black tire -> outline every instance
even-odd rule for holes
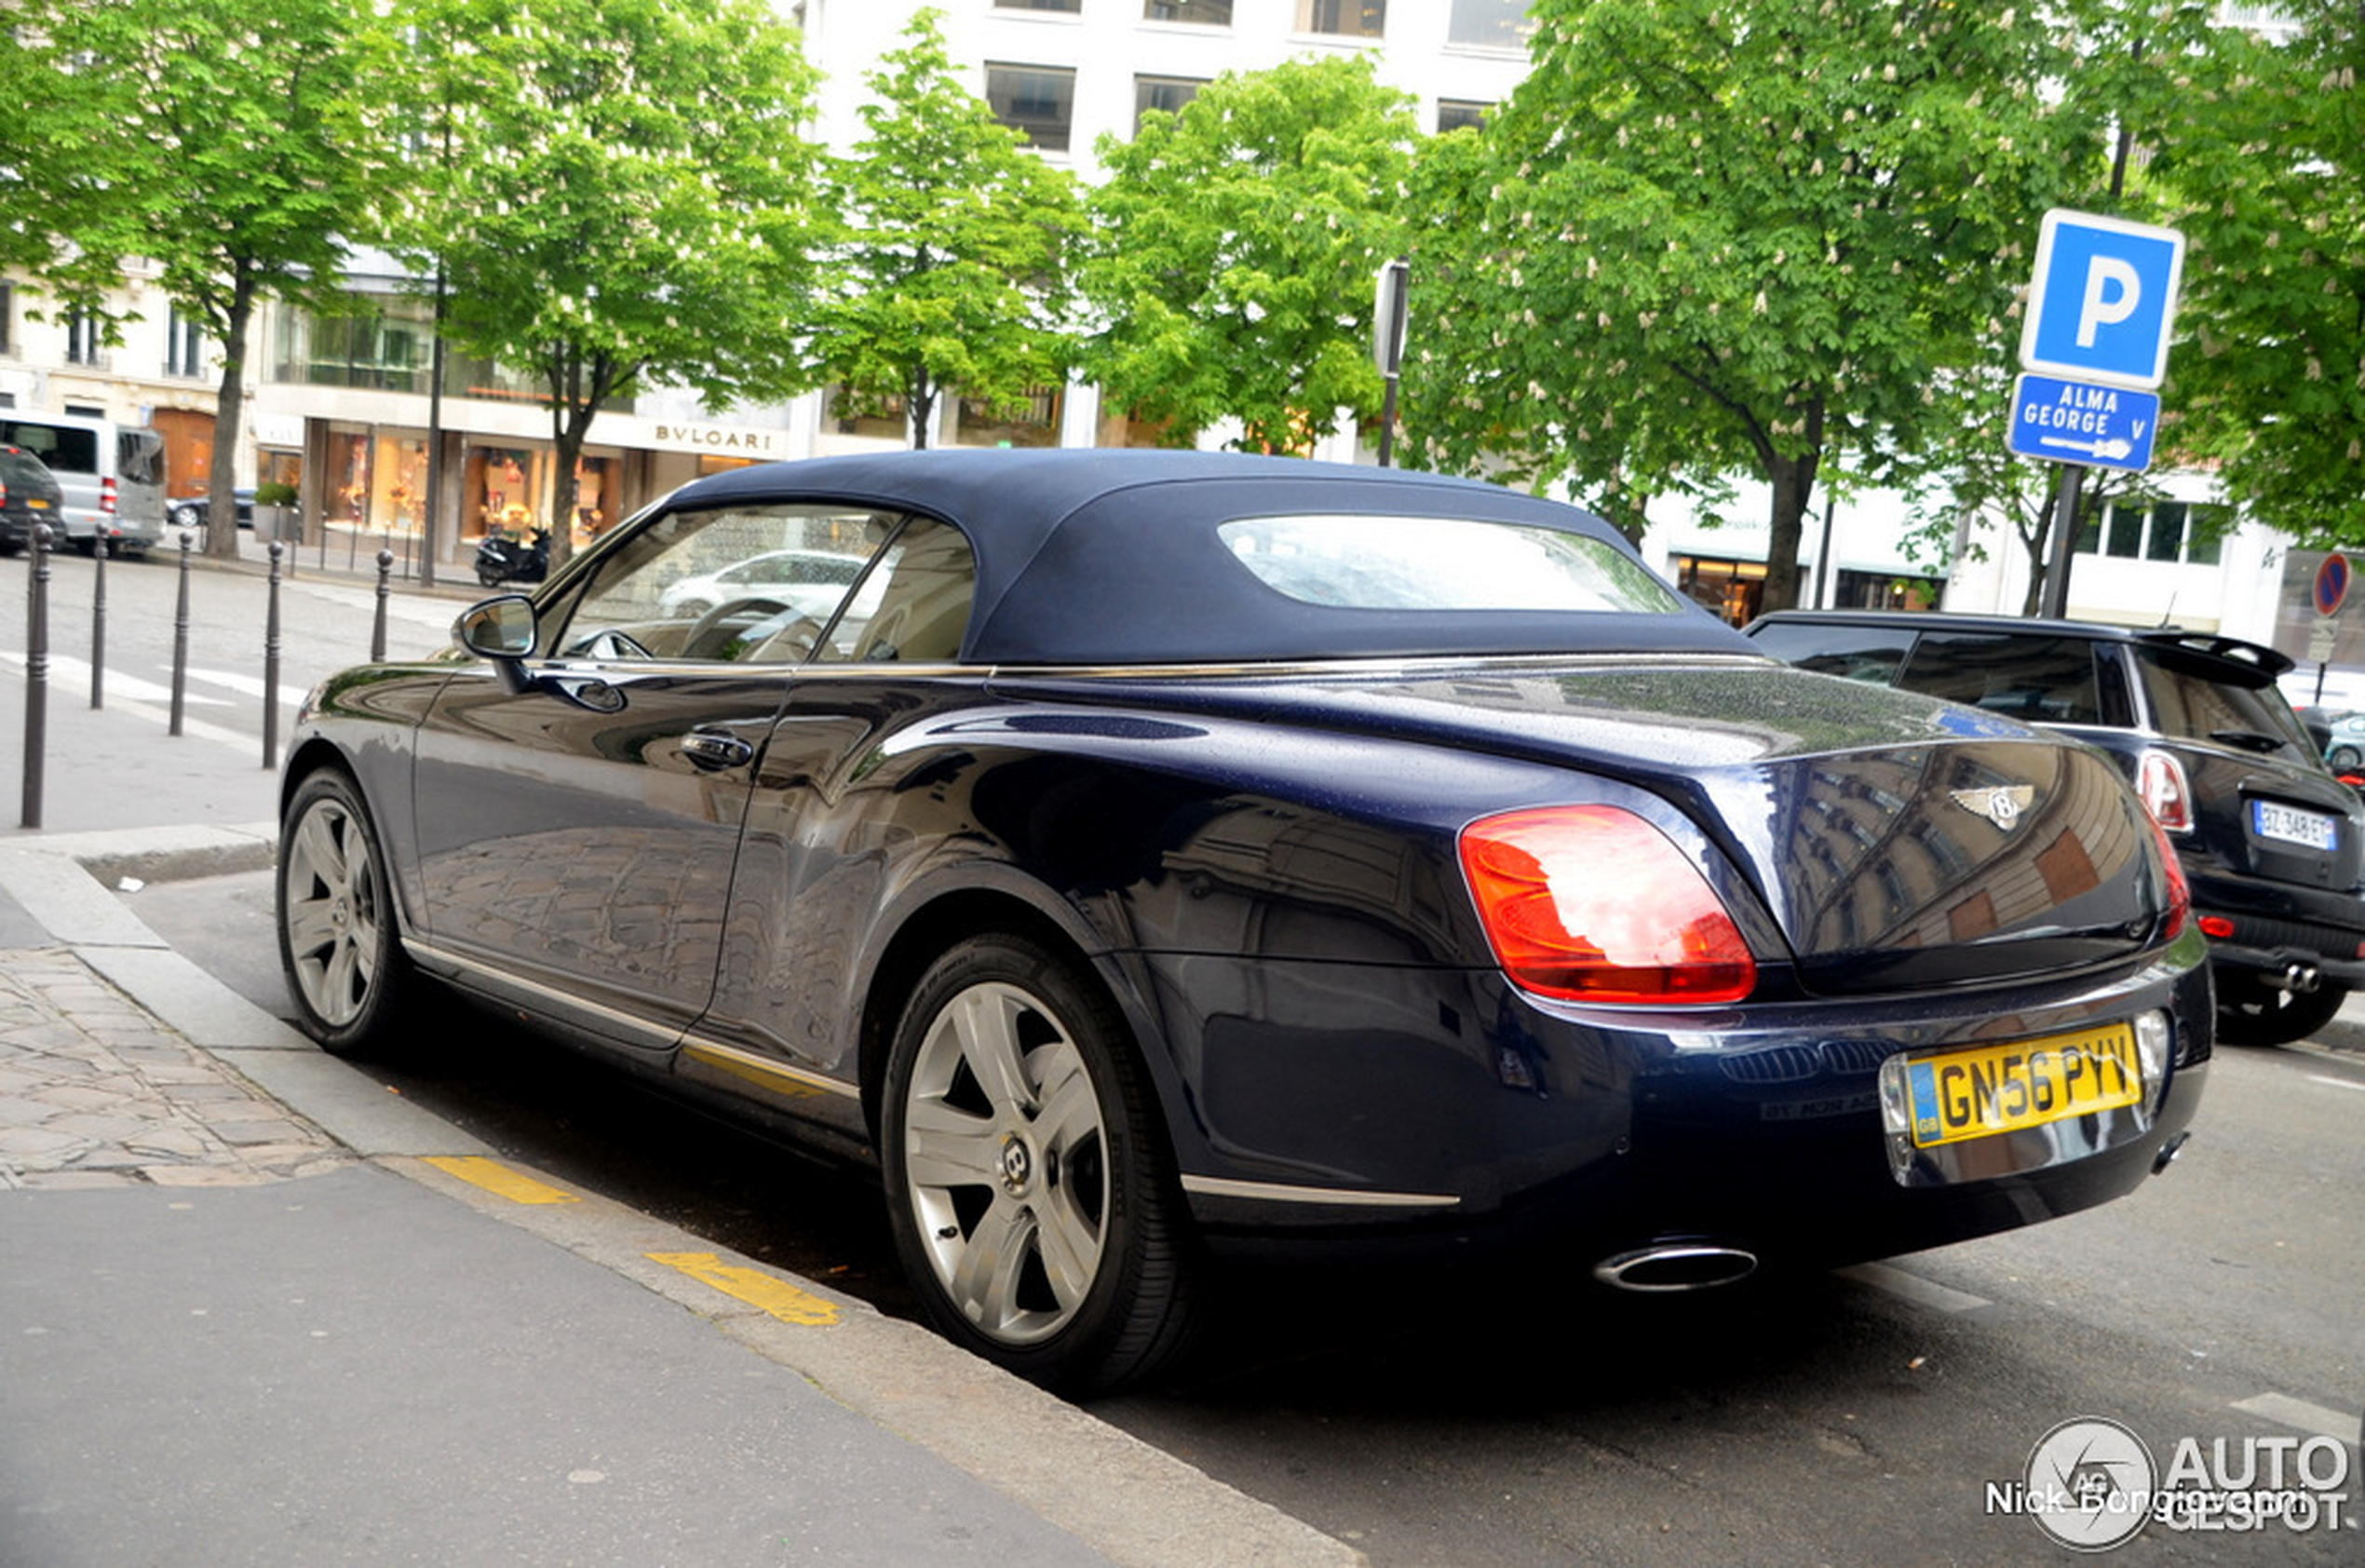
[[[2309,1037],[2335,1018],[2348,993],[2345,987],[2322,987],[2313,993],[2286,993],[2237,977],[2230,987],[2246,1000],[2221,1005],[2217,1016],[2216,1038],[2222,1043],[2238,1046],[2279,1046]]]
[[[880,1135],[891,1227],[901,1264],[933,1324],[948,1338],[1032,1381],[1066,1395],[1094,1394],[1147,1378],[1186,1344],[1198,1291],[1182,1218],[1182,1201],[1150,1087],[1121,1019],[1099,985],[1042,946],[1018,935],[989,933],[958,943],[927,969],[903,1009],[885,1069]],[[987,1075],[1011,1087],[998,1105],[983,1088]]]
[[[193,529],[198,526],[200,520],[197,510],[194,506],[181,506],[173,508],[170,519],[172,526],[186,529]]]
[[[2328,764],[2337,769],[2354,768],[2359,764],[2360,753],[2357,747],[2346,743],[2342,743],[2331,748],[2327,756]]]
[[[480,562],[476,567],[476,573],[480,586],[488,588],[497,587],[503,580],[502,574],[497,568]]]
[[[277,863],[276,918],[283,969],[301,1026],[327,1050],[341,1057],[394,1055],[415,983],[400,944],[394,898],[380,842],[356,783],[343,772],[327,769],[311,774],[294,791],[283,818]]]

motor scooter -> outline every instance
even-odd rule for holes
[[[524,544],[503,533],[489,533],[480,544],[475,559],[475,568],[480,585],[490,588],[507,582],[539,583],[547,574],[549,530],[534,528],[530,544]]]

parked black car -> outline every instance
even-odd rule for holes
[[[209,516],[209,494],[199,493],[172,499],[169,504],[168,521],[178,528],[197,528],[205,525]],[[250,529],[254,521],[255,490],[251,487],[236,487],[233,493],[236,526]]]
[[[533,596],[495,596],[461,615],[458,651],[334,675],[304,706],[282,784],[278,933],[298,1016],[331,1051],[399,1049],[412,988],[437,980],[650,1076],[878,1163],[897,1248],[928,1316],[948,1336],[1047,1384],[1101,1388],[1146,1373],[1185,1339],[1209,1250],[1468,1257],[1478,1243],[1524,1244],[1615,1287],[1674,1291],[1954,1241],[2105,1202],[2166,1165],[2195,1110],[2210,1048],[2210,986],[2174,855],[2107,759],[2041,729],[1785,669],[1664,584],[1597,518],[1499,487],[1396,471],[1211,453],[948,450],[749,467],[696,481],[564,565]],[[757,588],[696,613],[667,608],[668,586],[785,548],[860,559],[823,614]]]
[[[1766,615],[1745,629],[1764,650],[1804,668],[1945,696],[1991,713],[2056,727],[2109,751],[2169,832],[2184,864],[2217,980],[2220,1039],[2274,1045],[2307,1036],[2331,1019],[2365,972],[2365,806],[2328,768],[2276,683],[2293,662],[2273,649],[2224,637],[2088,624],[1925,613],[1793,611]]]
[[[11,554],[29,546],[34,528],[45,521],[57,533],[59,545],[63,545],[62,492],[54,475],[36,456],[15,446],[0,445],[0,554]]]

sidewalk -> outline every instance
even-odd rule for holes
[[[509,1161],[317,1048],[162,943],[109,889],[124,875],[151,881],[267,866],[271,827],[207,819],[246,798],[257,780],[233,772],[179,807],[181,826],[0,837],[0,1561],[31,1568],[198,1559],[264,1568],[420,1561],[453,1565],[787,1563],[1348,1564],[1360,1554],[914,1327]],[[140,744],[128,717],[93,712],[88,757],[118,757]]]

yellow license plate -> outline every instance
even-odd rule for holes
[[[50,509],[50,504],[47,500],[39,498],[28,498],[27,503],[28,509],[36,510]]]
[[[1914,1145],[1927,1147],[2029,1128],[2095,1112],[2138,1103],[2143,1096],[2142,1075],[2132,1027],[2116,1023],[2106,1028],[1915,1058],[1905,1067]]]

